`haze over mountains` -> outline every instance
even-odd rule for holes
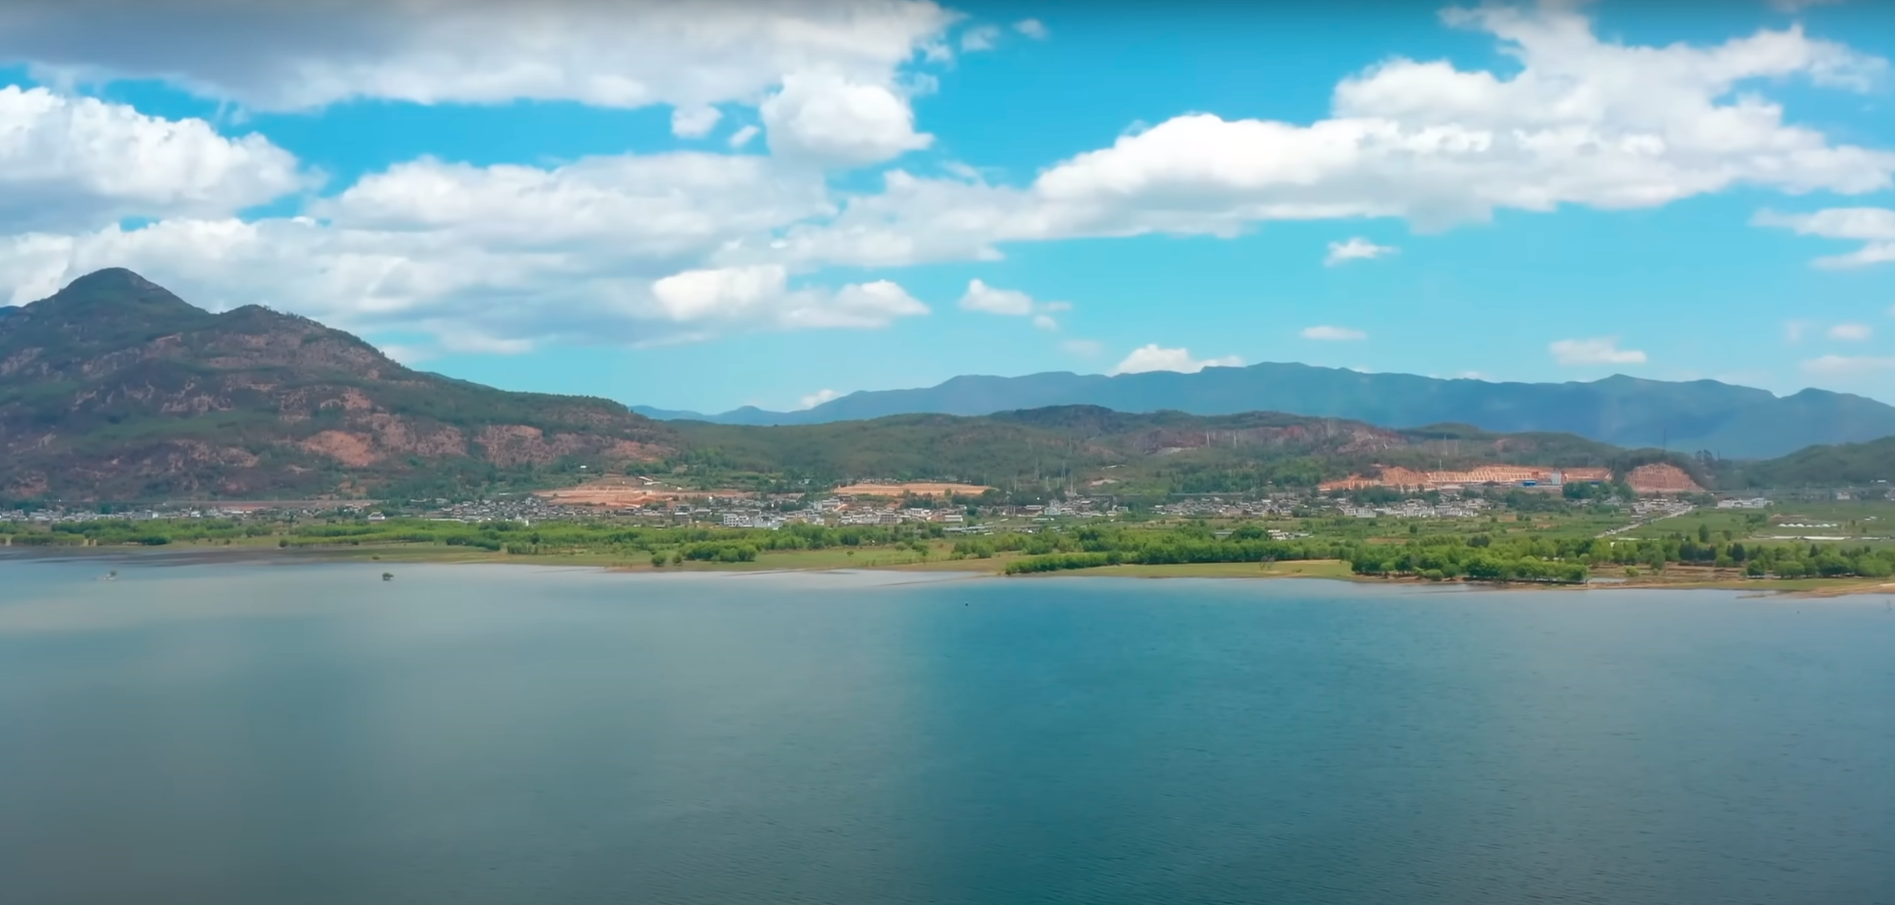
[[[1868,441],[1895,434],[1895,407],[1860,396],[1811,388],[1782,398],[1768,391],[1711,381],[1671,382],[1616,376],[1586,383],[1507,383],[1353,371],[1290,363],[1265,363],[1247,367],[1210,367],[1196,373],[1153,372],[1112,376],[1052,372],[1017,377],[961,376],[931,388],[857,392],[803,411],[769,412],[751,406],[713,416],[634,405],[632,410],[659,419],[754,425],[812,424],[914,413],[977,415],[1055,405],[1094,405],[1124,412],[1180,411],[1204,416],[1263,410],[1353,420],[1394,428],[1446,423],[1465,424],[1496,432],[1564,432],[1623,447],[1661,447],[1690,452],[1706,449],[1724,458],[1770,458],[1813,445]]]

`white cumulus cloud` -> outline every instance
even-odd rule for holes
[[[708,134],[722,118],[722,113],[716,107],[707,106],[679,107],[672,112],[670,123],[673,135],[685,138],[700,138]]]
[[[813,393],[800,397],[797,409],[802,410],[810,409],[838,398],[843,395],[834,390],[825,388]]]
[[[23,64],[42,83],[65,85],[140,79],[160,80],[194,94],[260,111],[308,111],[362,99],[430,104],[502,104],[521,100],[566,101],[615,109],[674,104],[673,131],[682,138],[703,137],[721,117],[714,104],[760,105],[773,150],[802,159],[840,167],[875,162],[928,145],[932,137],[915,131],[907,96],[933,77],[913,68],[958,17],[930,0],[725,0],[715,2],[552,0],[531,4],[486,0],[334,0],[309,4],[283,0],[15,0],[0,5],[0,66]]]
[[[961,34],[960,47],[963,52],[979,52],[993,49],[1001,31],[998,27],[991,25],[980,25],[968,29]]]
[[[202,96],[264,110],[308,110],[360,98],[436,104],[558,100],[610,107],[751,102],[791,73],[829,71],[857,81],[882,83],[951,25],[954,14],[927,0],[721,0],[715,3],[683,3],[672,0],[546,0],[532,4],[493,0],[327,0],[318,4],[281,0],[13,0],[0,6],[0,61],[27,64],[48,80],[160,79]]]
[[[1323,341],[1350,341],[1363,340],[1367,338],[1367,334],[1361,330],[1329,325],[1318,325],[1305,328],[1299,333],[1304,339]]]
[[[1038,19],[1029,18],[1017,21],[1013,25],[1014,30],[1023,35],[1036,40],[1045,39],[1049,33],[1047,27]]]
[[[805,282],[804,271],[765,259],[770,231],[832,209],[820,174],[785,171],[769,158],[693,153],[588,158],[555,168],[504,165],[477,167],[425,159],[390,167],[311,207],[312,216],[261,219],[171,218],[128,230],[115,224],[93,231],[24,233],[0,238],[0,282],[18,303],[45,297],[78,275],[106,266],[128,266],[214,310],[257,301],[360,332],[397,330],[502,352],[501,341],[641,344],[693,340],[747,330],[880,327],[928,310],[893,281],[872,281],[831,288]]]
[[[1078,154],[1044,169],[1029,185],[1013,187],[965,177],[925,178],[897,170],[886,174],[883,192],[852,198],[835,220],[792,231],[786,240],[797,254],[837,263],[888,264],[951,259],[995,259],[1003,242],[1166,233],[1235,236],[1259,221],[1399,217],[1427,230],[1487,219],[1498,209],[1551,213],[1566,204],[1609,210],[1650,208],[1740,187],[1787,192],[1867,193],[1895,186],[1895,152],[1834,141],[1817,129],[1793,123],[1762,91],[1789,78],[1838,90],[1862,90],[1885,78],[1888,62],[1788,26],[1710,45],[1634,45],[1599,38],[1577,5],[1550,3],[1529,7],[1486,6],[1447,13],[1449,24],[1491,33],[1512,64],[1504,71],[1459,68],[1447,61],[1386,60],[1336,85],[1329,117],[1306,123],[1186,114],[1122,135],[1111,146]]]
[[[1887,64],[1837,44],[1810,39],[1794,27],[1702,48],[1681,44],[1649,49],[1599,41],[1581,12],[1561,3],[1529,9],[1497,7],[1449,11],[1449,22],[1492,32],[1521,67],[1510,77],[1458,70],[1448,63],[1392,59],[1338,85],[1334,98],[1335,117],[1305,126],[1261,120],[1227,120],[1208,114],[1181,116],[1065,162],[1039,178],[1041,192],[1068,206],[1081,206],[1100,225],[1135,215],[1151,228],[1190,227],[1205,232],[1246,220],[1402,215],[1431,225],[1486,218],[1497,207],[1549,212],[1563,202],[1606,208],[1646,208],[1744,183],[1793,191],[1865,192],[1889,187],[1895,154],[1828,143],[1820,133],[1784,123],[1782,108],[1750,94],[1729,95],[1740,80],[1797,75],[1837,87],[1861,88]]]
[[[1895,261],[1895,209],[1857,207],[1826,209],[1806,214],[1785,214],[1767,210],[1758,212],[1752,219],[1753,225],[1786,228],[1799,234],[1831,239],[1861,241],[1865,243],[1859,250],[1845,254],[1818,258],[1813,262],[1820,268],[1841,269]]]
[[[870,329],[928,313],[928,307],[891,280],[872,280],[837,286],[772,248],[772,234],[787,226],[835,212],[823,174],[763,156],[676,152],[584,158],[561,166],[472,165],[422,158],[366,175],[338,194],[309,203],[304,215],[243,220],[228,216],[173,216],[140,226],[0,233],[0,280],[15,305],[46,297],[77,276],[107,266],[127,266],[213,310],[257,301],[369,335],[384,331],[430,336],[441,349],[505,353],[557,343],[653,344],[699,340],[751,330]],[[165,212],[142,203],[127,210]],[[403,341],[422,355],[430,346]]]
[[[890,85],[851,80],[829,72],[785,76],[782,89],[764,100],[759,109],[772,152],[783,156],[832,164],[853,165],[873,163],[930,146],[933,136],[914,130],[914,114],[906,100]]]
[[[1243,360],[1235,355],[1206,359],[1194,359],[1186,348],[1165,348],[1155,344],[1148,344],[1134,350],[1110,372],[1115,375],[1163,371],[1186,373],[1196,373],[1208,367],[1242,367]]]
[[[1866,324],[1854,323],[1840,323],[1832,326],[1828,329],[1827,334],[1831,339],[1846,341],[1865,341],[1871,338],[1873,334],[1873,328]]]
[[[834,292],[818,289],[789,290],[785,268],[770,266],[693,270],[661,278],[652,284],[651,293],[663,315],[674,321],[687,324],[722,321],[737,324],[771,324],[784,329],[815,328],[870,328],[886,326],[898,318],[928,314],[930,309],[893,282],[885,280],[845,286]]]
[[[1713,44],[1633,45],[1598,37],[1576,4],[1452,11],[1449,23],[1490,33],[1508,63],[1488,70],[1394,57],[1338,83],[1327,116],[1306,123],[1183,114],[1046,167],[1023,185],[991,184],[972,167],[929,178],[890,168],[876,190],[844,189],[819,168],[883,162],[931,146],[908,101],[928,85],[913,67],[942,54],[956,15],[920,0],[744,0],[702,9],[665,0],[560,0],[535,6],[486,0],[311,4],[195,0],[22,0],[0,5],[0,55],[48,79],[150,78],[256,110],[308,110],[357,98],[434,103],[497,103],[525,98],[624,107],[671,104],[682,133],[715,129],[709,110],[746,122],[729,140],[734,149],[765,134],[774,155],[690,153],[593,157],[558,166],[473,166],[425,158],[391,166],[287,215],[240,220],[236,212],[306,190],[315,178],[264,137],[226,137],[201,119],[168,120],[43,89],[0,89],[0,282],[18,303],[45,296],[72,277],[102,266],[127,265],[211,307],[262,302],[357,329],[418,331],[445,343],[505,350],[508,343],[684,341],[743,330],[881,326],[928,310],[894,282],[822,280],[821,268],[1000,258],[1004,243],[1161,232],[1231,236],[1269,219],[1404,218],[1421,228],[1445,227],[1507,210],[1646,208],[1729,188],[1851,194],[1889,189],[1895,154],[1851,144],[1793,120],[1771,95],[1786,80],[1856,91],[1886,78],[1887,62],[1789,27]],[[1867,244],[1828,267],[1895,259],[1895,233],[1883,208],[1836,208],[1758,222]],[[1604,339],[1555,343],[1554,356],[1590,363],[1639,363],[1645,356]],[[1153,344],[1126,358],[1206,364]],[[1049,324],[1057,304],[1030,300],[1013,315]],[[159,218],[142,228],[113,225],[126,216]]]
[[[618,257],[689,264],[750,235],[832,210],[820,176],[785,173],[766,158],[689,152],[593,157],[552,168],[512,165],[481,167],[422,158],[366,176],[337,196],[316,203],[311,211],[341,229],[388,231],[478,247],[572,251],[583,246]]]
[[[42,88],[0,87],[0,230],[90,228],[129,217],[220,216],[294,192],[313,184],[294,156],[258,134],[228,139],[202,119],[171,120],[142,114],[127,105],[64,95]]]
[[[1071,309],[1071,304],[1061,301],[1039,302],[1024,292],[991,286],[977,278],[971,280],[958,304],[962,309],[1006,316],[1023,317],[1031,316],[1033,324],[1040,329],[1058,330],[1058,321],[1050,314]]]
[[[1330,242],[1324,260],[1325,266],[1334,266],[1354,260],[1368,260],[1398,252],[1397,247],[1378,245],[1360,237],[1353,237],[1344,242]]]
[[[1617,337],[1599,337],[1582,339],[1561,339],[1550,344],[1549,349],[1558,364],[1565,366],[1579,366],[1609,364],[1641,364],[1647,361],[1646,353],[1639,350],[1619,349]]]
[[[1033,298],[1024,292],[993,287],[978,279],[973,279],[958,303],[963,309],[1010,316],[1025,316],[1031,314],[1035,307]]]

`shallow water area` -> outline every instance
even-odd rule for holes
[[[1818,601],[1679,591],[1479,592],[1311,581],[1000,579],[906,572],[624,574],[595,569],[172,557],[0,556],[0,899],[40,903],[1146,902],[1403,903],[1895,903],[1895,607],[1878,595]]]

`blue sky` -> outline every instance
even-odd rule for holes
[[[797,407],[834,393],[930,384],[963,373],[1099,372],[1278,361],[1487,379],[1714,378],[1788,392],[1815,385],[1895,400],[1895,3],[1443,4],[932,4],[893,0],[786,3],[424,3],[395,12],[366,2],[311,13],[289,3],[11,3],[0,15],[0,192],[0,289],[20,304],[98,266],[131,266],[208,308],[260,302],[354,330],[415,366],[510,388],[586,393],[672,408]]]

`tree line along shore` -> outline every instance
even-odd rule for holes
[[[787,525],[777,529],[625,526],[599,522],[465,523],[410,519],[338,519],[306,523],[213,519],[80,521],[44,527],[0,523],[0,544],[21,548],[117,547],[275,550],[400,560],[568,562],[646,570],[717,569],[949,568],[1004,575],[1097,572],[1236,575],[1309,574],[1416,580],[1571,585],[1600,580],[1641,584],[1874,581],[1895,576],[1895,545],[1874,538],[1835,542],[1771,541],[1744,537],[1742,521],[1703,519],[1665,532],[1649,526],[1645,536],[1588,536],[1595,522],[1492,519],[1469,525],[1367,524],[1351,519],[1308,519],[1281,527],[1202,520],[1150,524],[1076,523],[976,535],[950,534],[937,525],[853,526]],[[1283,568],[1295,563],[1334,565],[1322,570]]]

